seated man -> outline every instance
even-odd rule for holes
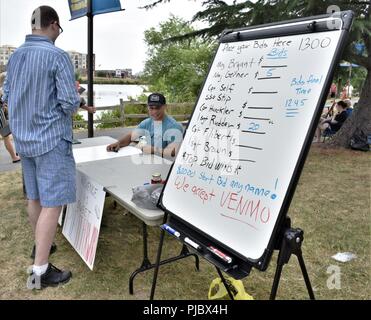
[[[341,127],[347,118],[348,116],[347,110],[348,106],[348,104],[343,101],[339,101],[336,105],[338,112],[333,118],[327,119],[322,121],[318,126],[316,132],[317,142],[320,142],[320,139],[322,134],[325,130],[330,132],[332,133],[336,133]]]
[[[179,149],[183,136],[183,127],[174,119],[166,114],[166,99],[162,94],[154,93],[148,96],[148,111],[150,117],[141,122],[136,129],[120,138],[118,142],[111,144],[107,146],[107,151],[112,151],[117,152],[122,147],[128,146],[131,142],[135,142],[140,138],[145,137],[147,144],[140,143],[136,145],[145,153],[156,154],[164,157],[175,157]]]

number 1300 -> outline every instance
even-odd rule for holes
[[[331,38],[327,37],[326,37],[321,40],[317,38],[312,39],[308,37],[306,38],[302,38],[302,39],[299,46],[299,50],[303,51],[309,49],[316,49],[320,47],[323,48],[325,48],[329,46],[331,42]]]

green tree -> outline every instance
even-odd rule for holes
[[[371,131],[371,61],[370,57],[371,47],[371,42],[370,38],[371,32],[370,7],[370,1],[350,0],[340,0],[336,1],[330,0],[259,0],[254,2],[250,1],[236,0],[232,1],[210,0],[203,0],[203,6],[205,9],[195,14],[191,22],[202,21],[207,23],[208,27],[202,29],[189,32],[184,32],[183,35],[173,38],[173,40],[184,39],[196,37],[211,38],[213,39],[221,34],[224,29],[240,28],[246,26],[255,25],[327,13],[328,9],[336,9],[335,4],[341,11],[352,10],[355,14],[355,19],[342,59],[359,65],[365,68],[366,72],[363,84],[360,88],[360,98],[352,116],[344,124],[334,138],[328,143],[338,146],[348,147],[350,138],[358,128],[370,133]],[[157,5],[172,1],[170,0],[158,0],[150,3],[146,8],[150,8]],[[355,44],[360,44],[364,45],[364,49],[362,53],[358,53],[355,49]]]
[[[214,48],[210,41],[206,42],[200,39],[185,39],[175,42],[166,41],[167,39],[195,31],[188,23],[179,18],[172,16],[169,20],[159,25],[159,30],[152,28],[145,32],[145,41],[148,47],[148,58],[145,64],[144,75],[145,80],[150,84],[150,90],[161,92],[167,97],[168,101],[175,102],[184,102],[195,101],[202,83],[206,76]]]

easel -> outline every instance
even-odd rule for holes
[[[282,271],[284,265],[288,263],[291,256],[293,254],[297,256],[304,279],[309,296],[311,300],[315,299],[313,291],[306,268],[302,254],[301,246],[304,239],[304,231],[298,228],[291,228],[291,221],[289,217],[287,217],[282,227],[282,231],[278,236],[276,243],[275,250],[279,250],[276,269],[273,283],[270,296],[270,300],[275,300]],[[155,269],[151,291],[150,300],[153,300],[155,292],[159,268],[162,263],[160,262],[164,238],[165,231],[161,229],[161,234],[156,262],[154,266]],[[226,289],[231,300],[235,300],[229,286],[219,267],[215,266],[218,274],[220,277]]]
[[[198,254],[215,266],[224,284],[226,283],[221,271],[237,279],[242,279],[249,275],[252,267],[262,271],[266,270],[274,250],[279,250],[276,270],[272,287],[270,298],[275,299],[283,267],[289,260],[292,254],[297,256],[310,298],[314,297],[302,254],[303,230],[291,228],[290,220],[286,216],[308,154],[327,96],[335,68],[345,46],[354,16],[353,11],[342,11],[336,15],[331,14],[233,30],[226,30],[219,39],[220,44],[215,55],[184,136],[185,146],[181,146],[179,154],[172,167],[182,165],[186,170],[195,164],[193,171],[210,169],[213,174],[220,174],[220,163],[216,165],[197,162],[197,152],[202,150],[202,142],[190,152],[187,147],[191,146],[191,139],[203,140],[207,131],[204,122],[198,124],[203,111],[207,110],[209,98],[207,94],[212,86],[217,87],[222,78],[219,73],[221,67],[228,64],[232,56],[241,54],[237,49],[249,41],[264,41],[269,42],[264,50],[258,51],[253,47],[246,48],[245,54],[254,56],[256,61],[262,62],[255,76],[244,79],[233,80],[236,89],[230,97],[234,102],[241,101],[249,94],[275,95],[285,100],[295,90],[299,94],[302,81],[313,85],[311,78],[315,75],[316,86],[306,92],[306,99],[294,101],[294,105],[286,104],[287,111],[285,118],[305,117],[306,126],[300,121],[293,120],[286,130],[277,130],[274,138],[260,139],[266,143],[265,148],[242,145],[238,147],[255,148],[262,152],[255,159],[230,159],[234,161],[245,161],[255,163],[256,172],[248,178],[254,177],[261,185],[270,183],[274,177],[285,176],[285,184],[281,183],[281,192],[280,207],[276,207],[272,212],[270,224],[266,224],[267,228],[256,229],[258,235],[264,235],[265,240],[251,252],[247,252],[260,238],[251,233],[242,234],[244,229],[236,227],[236,234],[229,235],[227,231],[234,232],[234,222],[228,222],[217,215],[219,214],[236,221],[247,222],[224,214],[219,209],[231,210],[231,214],[249,215],[242,207],[242,197],[236,198],[233,192],[238,192],[236,186],[229,185],[229,193],[227,197],[219,195],[223,203],[213,203],[204,207],[206,214],[203,218],[198,217],[198,205],[189,193],[189,186],[199,187],[201,177],[189,176],[181,170],[171,170],[161,196],[158,206],[169,215],[169,221],[165,220],[167,227],[178,233],[178,240],[194,248]],[[262,86],[260,80],[272,79],[268,71],[267,77],[257,77],[263,68],[272,68],[264,63],[271,59],[286,59],[287,64],[272,66],[287,68],[285,73],[288,79],[292,79],[291,83],[277,82],[276,91],[251,91]],[[267,170],[267,160],[276,156],[278,145],[288,133],[295,129],[297,133],[296,140],[281,146],[290,150],[286,163]],[[287,48],[290,56],[272,56],[278,36],[287,37],[293,36],[290,42],[302,41],[298,45],[299,51]],[[162,230],[150,298],[154,296],[164,237]],[[262,195],[254,187],[255,195],[249,194],[254,199],[244,208],[250,208],[250,217],[258,211],[256,203],[261,203]],[[250,106],[251,109],[273,109],[270,99],[264,96],[259,107]],[[311,60],[321,57],[321,65],[317,64],[303,66],[301,56]],[[236,123],[243,113],[241,109],[239,117],[232,113],[228,118],[229,123]],[[255,113],[245,119],[270,120],[271,113],[267,113],[265,118],[255,118]],[[316,105],[315,109],[295,108],[306,105],[306,100],[312,100],[309,104]],[[185,188],[181,193],[177,183],[180,176],[183,180]],[[249,130],[241,132],[265,135],[270,132]],[[211,140],[222,140],[218,137],[205,136]],[[303,48],[304,38],[310,41]],[[318,50],[305,50],[309,48],[322,47]],[[237,180],[245,181],[242,173]],[[251,86],[250,92],[245,92],[246,86]],[[208,130],[216,124],[210,121]],[[224,85],[233,84],[229,78]],[[230,288],[226,285],[227,290],[231,297]],[[286,119],[281,124],[286,124],[290,120]],[[237,176],[238,171],[234,171],[233,177]],[[328,26],[336,23],[336,28]],[[221,86],[219,92],[225,91]],[[230,201],[236,205],[229,206]],[[253,143],[258,139],[250,139]],[[245,238],[249,242],[244,244]],[[277,119],[282,116],[277,114]],[[273,201],[277,198],[271,197]]]
[[[291,221],[289,217],[287,217],[283,228],[284,232],[280,236],[277,242],[275,249],[279,251],[277,262],[276,270],[270,296],[270,300],[274,300],[276,296],[277,291],[281,275],[284,264],[288,263],[291,256],[293,254],[297,256],[307,289],[310,299],[313,300],[315,299],[311,284],[309,278],[304,261],[302,254],[301,246],[304,239],[304,233],[302,229],[296,228],[291,228]]]

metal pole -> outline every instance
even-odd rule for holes
[[[88,75],[87,73],[88,81],[88,106],[94,106],[94,94],[93,90],[94,72],[94,66],[93,43],[93,0],[88,0],[88,11],[87,15],[88,21]],[[93,121],[93,114],[88,113],[88,137],[91,138],[94,136]]]

